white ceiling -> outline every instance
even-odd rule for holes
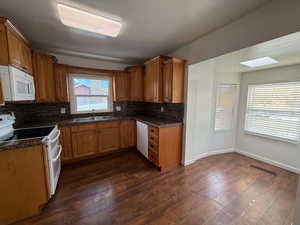
[[[300,64],[300,31],[280,38],[265,42],[254,46],[231,53],[212,59],[214,62],[215,71],[219,72],[247,72],[266,69],[284,66],[296,64]],[[267,66],[259,67],[255,68],[251,68],[241,65],[240,66],[240,62],[259,58],[268,56],[276,59],[280,63]]]
[[[181,0],[58,0],[67,4],[99,15],[111,17],[122,21],[124,25],[118,38],[111,38],[70,28],[63,25],[59,19],[56,4],[56,0],[6,0],[0,2],[0,15],[12,18],[19,28],[25,34],[35,47],[54,52],[62,52],[86,55],[92,57],[97,57],[109,60],[114,60],[128,62],[141,62],[146,59],[154,56],[167,53],[195,39],[221,27],[233,21],[263,5],[272,0],[189,0],[185,1]]]

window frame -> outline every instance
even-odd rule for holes
[[[292,81],[283,80],[281,81],[267,82],[259,83],[253,82],[255,83],[248,83],[247,86],[247,93],[246,98],[244,115],[243,124],[243,132],[246,134],[255,136],[272,140],[279,141],[287,143],[289,143],[297,145],[300,143],[300,137],[298,141],[290,140],[292,139],[283,138],[276,136],[264,134],[259,133],[247,130],[246,129],[246,123],[248,108],[248,104],[249,88],[252,86],[274,85],[278,84],[291,83],[300,83],[300,80]]]
[[[113,86],[112,82],[113,82],[112,76],[106,75],[105,74],[101,75],[81,74],[70,74],[69,77],[68,81],[69,85],[69,90],[70,104],[71,114],[91,114],[96,113],[113,112]],[[109,80],[109,90],[108,95],[75,95],[74,86],[74,78],[92,79],[95,80]],[[93,97],[108,97],[108,106],[107,110],[102,110],[82,111],[77,111],[77,109],[76,96]]]
[[[237,129],[237,116],[239,103],[239,99],[240,85],[238,84],[217,84],[215,87],[215,95],[214,112],[213,129],[214,133],[218,133],[231,132]],[[216,122],[217,108],[218,88],[221,87],[231,87],[229,88],[235,87],[236,89],[235,97],[232,115],[232,125],[230,129],[216,129]]]

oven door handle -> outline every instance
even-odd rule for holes
[[[47,143],[51,144],[55,142],[59,139],[61,131],[60,133],[60,130],[58,130],[58,133],[56,137],[48,141],[50,142]]]
[[[61,145],[57,148],[59,148],[59,152],[55,158],[50,160],[53,162],[54,162],[58,160],[59,159],[62,152],[62,146]]]

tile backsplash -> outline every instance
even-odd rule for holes
[[[65,119],[69,119],[78,117],[82,117],[91,116],[90,114],[79,114],[75,115],[70,113],[70,107],[69,103],[44,103],[22,104],[16,104],[8,103],[4,106],[0,106],[0,112],[1,114],[10,112],[14,112],[16,117],[16,127],[20,127],[24,124],[36,123],[40,122],[57,121]],[[182,103],[170,104],[172,103],[158,103],[136,102],[114,102],[114,112],[108,113],[97,113],[91,115],[105,115],[126,116],[134,116],[138,115],[156,117],[166,119],[170,119],[178,121],[182,121],[184,114],[184,104]],[[61,114],[61,108],[65,108],[65,114]],[[117,111],[118,105],[120,110],[121,111]]]

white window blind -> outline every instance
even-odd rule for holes
[[[260,135],[292,142],[299,142],[300,130],[300,82],[290,82],[286,83],[278,83],[258,85],[248,85],[248,92],[247,107],[245,121],[245,131]]]
[[[235,116],[237,101],[237,94],[238,86],[236,85],[218,85],[217,88],[216,102],[215,123],[215,131],[221,131],[230,130],[234,128]]]

